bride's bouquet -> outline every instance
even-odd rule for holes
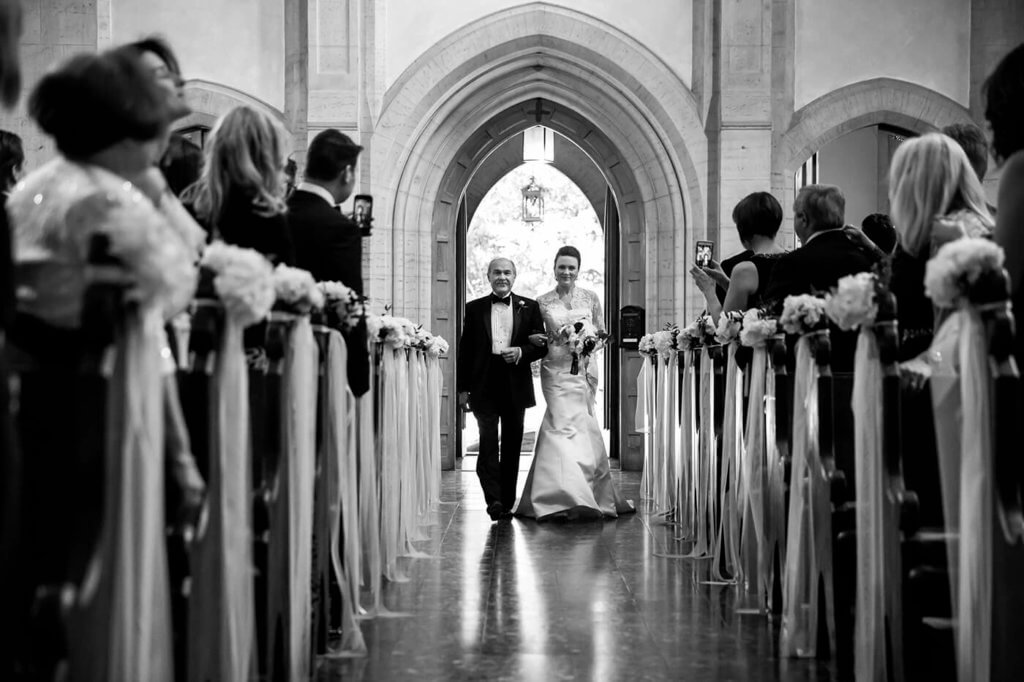
[[[609,334],[603,330],[598,330],[591,321],[583,320],[564,325],[558,331],[556,337],[557,341],[567,346],[572,353],[572,362],[570,373],[574,375],[579,374],[579,366],[580,358],[588,358],[594,353],[603,348],[609,338]]]

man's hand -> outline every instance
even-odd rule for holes
[[[517,364],[522,355],[522,349],[518,347],[510,347],[501,351],[501,355],[507,364]]]
[[[529,341],[534,345],[538,347],[544,347],[547,343],[547,335],[543,333],[536,333],[529,335]]]
[[[470,411],[471,409],[469,404],[470,392],[458,392],[458,405],[461,410],[466,411]]]

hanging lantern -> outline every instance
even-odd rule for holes
[[[536,161],[547,163],[554,163],[554,130],[538,125],[524,130],[523,158],[524,162]]]
[[[523,200],[522,209],[523,221],[528,223],[533,222],[539,222],[543,220],[544,207],[543,188],[538,185],[532,176],[529,184],[522,189]]]

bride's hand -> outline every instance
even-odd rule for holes
[[[540,333],[530,334],[528,338],[530,342],[534,345],[540,347],[544,347],[547,343],[547,338],[546,334]]]

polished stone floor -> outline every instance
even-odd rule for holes
[[[829,664],[780,659],[776,655],[777,628],[766,617],[735,614],[731,587],[706,584],[708,561],[657,558],[654,553],[678,553],[682,550],[656,518],[642,512],[611,521],[573,524],[540,524],[519,519],[495,523],[489,520],[475,474],[465,470],[444,473],[442,504],[423,529],[426,539],[417,546],[432,558],[406,559],[409,581],[387,585],[384,605],[396,616],[361,621],[369,652],[367,658],[319,658],[317,680],[672,680],[717,681],[834,680],[835,674]],[[639,474],[614,472],[616,480],[628,498],[638,499]]]

